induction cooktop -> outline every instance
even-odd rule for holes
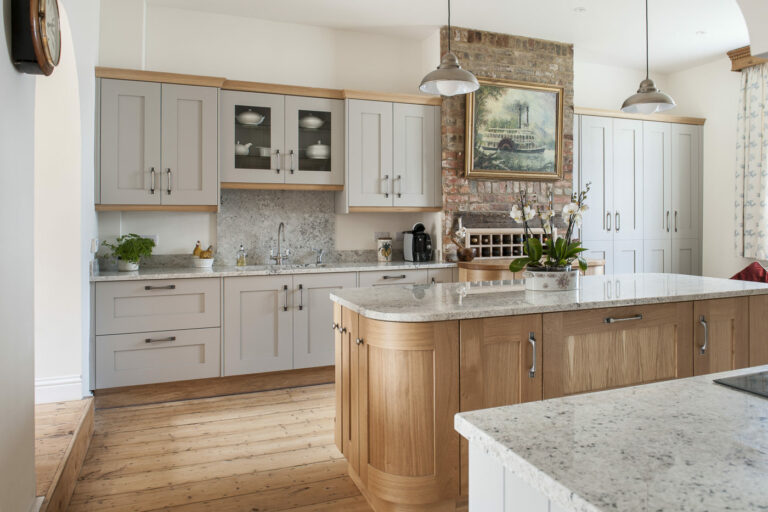
[[[768,370],[754,373],[719,379],[715,379],[714,382],[733,388],[755,394],[763,397],[768,398]]]

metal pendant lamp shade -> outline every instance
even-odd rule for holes
[[[637,93],[626,99],[621,107],[621,111],[629,113],[645,114],[649,114],[666,111],[674,108],[676,104],[672,97],[657,88],[653,80],[649,78],[648,31],[648,0],[646,2],[646,78],[641,82]]]
[[[441,62],[437,69],[427,74],[423,79],[419,87],[420,90],[425,93],[446,96],[451,96],[470,93],[475,91],[480,87],[477,78],[470,72],[461,68],[457,56],[451,52],[450,44],[451,40],[450,7],[450,0],[448,0],[448,52],[442,57]]]

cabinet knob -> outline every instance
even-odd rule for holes
[[[364,340],[361,338],[356,338],[355,341],[357,345],[360,345],[364,343]]]
[[[335,322],[333,322],[332,325],[332,330],[338,330],[339,326],[339,324]]]

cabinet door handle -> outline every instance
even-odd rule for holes
[[[172,172],[170,168],[167,168],[166,171],[168,180],[167,189],[167,194],[171,196],[172,188]]]
[[[156,172],[154,167],[151,167],[150,171],[151,177],[151,185],[150,192],[153,196],[154,195],[156,190]]]
[[[299,283],[298,287],[300,294],[300,302],[298,308],[299,310],[303,310],[303,285]]]
[[[532,347],[532,364],[529,370],[529,378],[535,378],[536,368],[537,349],[535,336],[535,332],[529,332],[529,338],[528,340]]]
[[[703,355],[706,353],[708,346],[708,341],[709,337],[708,332],[708,323],[704,315],[700,315],[699,322],[704,329],[704,344],[700,348],[700,354]]]
[[[332,329],[333,331],[338,330],[339,326],[339,324],[335,322],[333,322],[332,325]]]
[[[276,171],[278,175],[281,171],[280,164],[281,163],[280,158],[280,151],[278,148],[276,151]]]
[[[383,179],[385,183],[384,182],[385,188],[385,193],[384,191],[385,198],[388,198],[389,196],[389,179],[390,179],[389,175],[384,175]]]
[[[619,212],[615,212],[614,214],[615,220],[615,231],[618,232],[620,231],[620,214]]]
[[[666,231],[669,232],[670,232],[670,212],[668,209],[666,212]]]
[[[177,286],[173,284],[168,284],[170,285],[158,286],[147,285],[143,288],[146,290],[174,290]]]
[[[283,311],[288,311],[288,285],[284,285],[283,287],[284,293],[284,302]]]
[[[382,279],[386,280],[395,279],[405,279],[407,276],[404,274],[400,274],[402,275],[388,275],[382,276]]]
[[[609,324],[631,321],[642,320],[644,316],[641,314],[631,316],[627,317],[607,317],[604,319],[604,323]]]
[[[364,343],[364,340],[361,338],[356,338],[355,341],[357,345],[360,345]]]
[[[606,212],[606,229],[607,231],[611,231],[611,216],[610,212]]]
[[[678,212],[679,211],[675,210],[674,215],[674,231],[677,232],[678,232]]]
[[[165,342],[174,341],[176,340],[176,336],[168,336],[170,337],[160,338],[147,338],[145,339],[145,343]]]
[[[294,174],[295,169],[294,166],[294,155],[295,153],[293,149],[292,148],[289,152],[290,158],[290,173],[293,174]]]
[[[342,334],[346,334],[347,332],[347,328],[345,327],[341,327],[340,333],[341,332]]]
[[[398,185],[398,190],[397,197],[400,198],[402,197],[402,179],[401,175],[397,175],[395,179]]]

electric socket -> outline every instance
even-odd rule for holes
[[[155,234],[147,235],[142,234],[141,237],[153,240],[155,244],[155,247],[159,246],[159,235]]]
[[[374,232],[374,240],[377,240],[381,238],[389,238],[391,237],[391,233],[389,232]]]

